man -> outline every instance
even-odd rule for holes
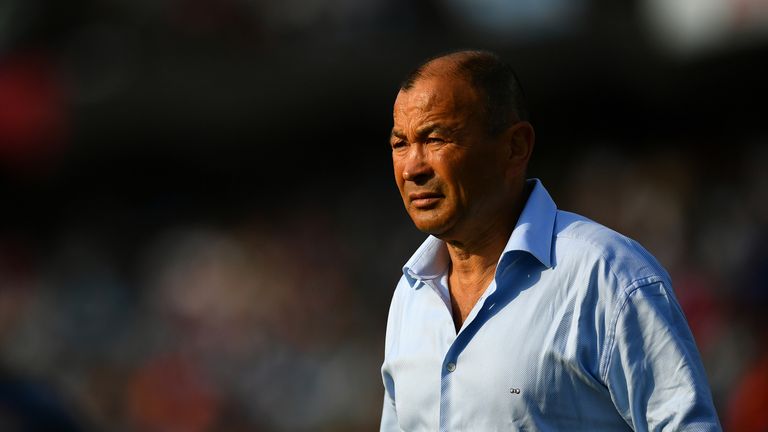
[[[417,228],[430,235],[405,265],[390,307],[382,372],[385,389],[381,431],[539,431],[612,431],[619,430],[712,431],[720,428],[697,349],[682,312],[672,292],[669,276],[649,253],[633,241],[583,217],[558,210],[540,181],[524,179],[534,142],[534,129],[528,121],[522,94],[511,68],[490,52],[461,51],[424,63],[405,80],[395,102],[391,147],[396,182],[407,211]]]

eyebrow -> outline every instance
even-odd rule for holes
[[[393,138],[406,139],[406,137],[404,133],[398,130],[393,128],[391,132],[390,139]]]
[[[417,137],[422,138],[434,133],[449,135],[455,131],[448,127],[442,125],[438,123],[429,123],[422,126],[416,130]],[[405,134],[401,131],[393,128],[391,134],[391,138],[393,137],[401,139],[406,139]]]

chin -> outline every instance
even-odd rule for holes
[[[447,232],[450,226],[451,225],[444,220],[438,220],[434,218],[424,217],[418,217],[421,215],[411,215],[411,218],[416,228],[422,232],[438,237]]]
[[[440,237],[440,235],[445,231],[443,230],[438,227],[424,226],[416,225],[416,228],[422,232],[426,234],[432,235],[436,237]]]

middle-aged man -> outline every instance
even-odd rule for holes
[[[407,211],[418,229],[430,235],[405,265],[390,306],[382,371],[385,391],[381,431],[614,431],[618,430],[711,431],[721,430],[697,349],[665,270],[638,243],[579,215],[558,210],[541,182],[524,178],[535,139],[519,86],[511,68],[491,52],[463,51],[429,60],[405,79],[395,101],[391,148],[396,182]]]

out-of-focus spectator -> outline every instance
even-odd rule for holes
[[[768,353],[764,350],[763,354],[746,372],[736,384],[727,407],[727,417],[728,421],[725,425],[727,430],[743,432],[762,432],[768,430],[768,418],[765,414],[765,408],[768,404]],[[761,346],[765,347],[768,340],[764,340]]]
[[[48,167],[61,153],[68,134],[69,127],[65,102],[65,89],[53,58],[43,50],[25,52],[9,56],[0,56],[0,169],[19,172],[31,171],[35,172]]]

